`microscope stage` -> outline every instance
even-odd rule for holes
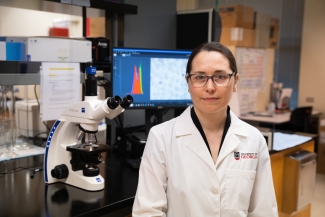
[[[75,153],[77,153],[85,155],[91,155],[97,153],[105,152],[112,148],[106,145],[100,144],[95,145],[99,147],[95,147],[87,144],[78,144],[76,145],[68,146],[67,145],[66,150]]]

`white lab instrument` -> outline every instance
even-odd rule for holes
[[[75,104],[66,109],[58,120],[54,124],[48,136],[44,158],[44,178],[46,183],[62,182],[76,187],[90,191],[96,191],[104,189],[104,179],[100,174],[97,166],[101,161],[101,157],[100,153],[107,151],[110,147],[105,144],[98,144],[96,134],[98,131],[98,125],[105,117],[112,119],[120,114],[133,102],[133,98],[129,94],[122,99],[118,96],[110,97],[104,100],[98,100],[97,93],[97,81],[95,77],[96,67],[88,67],[86,71],[87,75],[86,83],[85,100]]]

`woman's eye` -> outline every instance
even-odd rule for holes
[[[221,74],[220,75],[216,75],[215,78],[219,80],[226,80],[228,77],[228,75],[224,74],[226,75]]]
[[[203,75],[199,75],[195,76],[195,79],[198,80],[204,80],[205,78],[205,76]]]

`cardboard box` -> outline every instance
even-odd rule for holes
[[[318,146],[318,150],[317,155],[318,153],[317,160],[317,172],[325,174],[325,119],[321,120],[320,119],[319,126],[319,133]]]
[[[221,34],[220,43],[224,45],[229,45],[245,47],[254,47],[255,37],[255,32],[253,29],[249,29],[238,27],[234,27],[228,28],[230,27],[224,27],[223,29],[222,27]]]
[[[279,38],[279,19],[277,18],[271,18],[270,25],[270,33],[269,44],[269,48],[278,48]]]
[[[271,16],[268,14],[267,13],[255,12],[255,18],[254,22],[255,30],[255,47],[260,48],[268,48],[269,46],[270,30],[271,20]]]
[[[106,30],[105,23],[105,17],[97,17],[93,18],[87,18],[89,26],[89,35],[86,36],[88,37],[105,37],[106,35],[105,28]]]
[[[221,18],[222,23],[222,27],[241,27],[249,29],[253,29],[254,25],[254,8],[241,5],[231,5],[229,6],[220,6],[218,10],[219,13]]]
[[[176,3],[177,1],[176,5],[177,11],[189,10],[193,10],[198,9],[198,0],[177,0]]]

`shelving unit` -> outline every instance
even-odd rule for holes
[[[0,85],[31,85],[40,84],[40,77],[39,70],[42,63],[40,62],[36,62],[14,61],[0,61]],[[80,83],[84,83],[85,79],[85,75],[84,73],[80,73]],[[102,76],[110,81],[111,73],[105,73]]]

